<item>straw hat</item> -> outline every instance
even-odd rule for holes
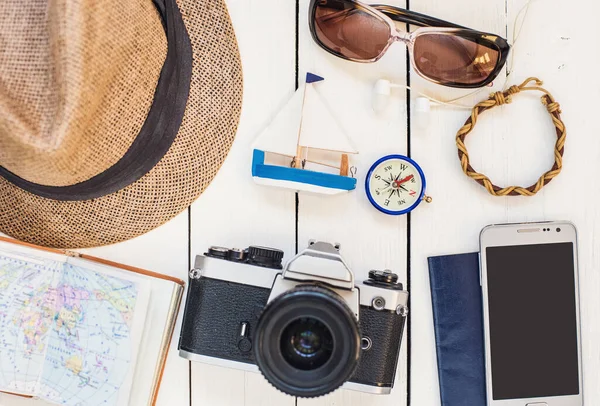
[[[47,246],[65,248],[98,246],[130,239],[161,225],[182,211],[198,197],[214,177],[230,149],[238,124],[242,95],[242,71],[235,35],[223,0],[1,0],[0,5],[0,231],[25,241]]]

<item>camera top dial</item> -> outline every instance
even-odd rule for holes
[[[250,246],[247,251],[248,263],[254,265],[270,268],[278,269],[282,269],[282,260],[284,255],[283,251],[276,249],[266,247],[254,246]]]
[[[363,282],[364,284],[383,288],[395,290],[403,290],[403,285],[397,282],[398,280],[398,275],[388,270],[381,271],[379,270],[370,270],[369,273],[369,279]]]
[[[228,258],[230,261],[239,262],[245,262],[247,258],[247,252],[248,251],[235,248],[228,250]]]
[[[284,255],[283,251],[267,247],[255,246],[251,246],[243,250],[235,248],[231,249],[218,246],[211,246],[205,254],[208,257],[234,262],[245,263],[252,265],[275,269],[282,269],[282,260]]]
[[[221,259],[228,259],[229,249],[224,247],[216,246],[211,246],[205,254],[206,256]]]

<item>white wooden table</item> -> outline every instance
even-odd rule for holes
[[[462,110],[433,107],[426,131],[409,126],[407,94],[403,89],[395,92],[387,115],[377,117],[370,108],[372,83],[382,77],[404,84],[408,78],[417,89],[439,97],[456,97],[465,93],[429,84],[407,71],[405,48],[397,43],[378,64],[356,64],[337,59],[318,48],[310,37],[307,21],[308,1],[228,0],[228,4],[238,38],[244,70],[244,105],[237,139],[221,171],[201,198],[186,212],[153,232],[123,244],[89,250],[94,255],[186,279],[192,258],[210,245],[239,246],[258,244],[282,248],[288,258],[311,238],[342,243],[342,252],[360,280],[366,278],[368,270],[388,268],[398,273],[411,292],[410,326],[404,339],[395,388],[390,396],[376,396],[341,390],[314,400],[296,399],[278,392],[258,374],[192,363],[177,357],[178,325],[157,405],[226,406],[358,406],[440,405],[426,256],[477,251],[480,228],[492,223],[563,219],[573,221],[579,228],[584,394],[587,405],[600,405],[600,298],[600,242],[595,231],[600,225],[600,180],[600,125],[597,99],[600,94],[598,4],[592,1],[539,0],[533,4],[517,47],[513,84],[529,76],[540,76],[561,103],[569,134],[566,144],[563,173],[533,198],[493,198],[461,172],[454,141],[455,133],[469,114]],[[291,95],[307,70],[327,78],[318,88],[361,152],[353,164],[358,167],[358,190],[346,195],[330,198],[302,195],[256,186],[250,177],[251,142]],[[554,130],[537,96],[519,96],[513,105],[485,113],[468,142],[473,164],[500,184],[530,184],[553,163]],[[366,200],[363,183],[367,169],[377,158],[390,153],[408,154],[423,166],[433,204],[419,206],[411,215],[395,218],[378,213]],[[525,0],[412,0],[409,8],[477,29],[510,37],[513,19]],[[0,394],[0,405],[30,406],[37,403]],[[406,8],[404,1],[392,0],[388,2]],[[473,98],[473,102],[486,96],[487,90]],[[496,88],[502,86],[503,78],[498,78]]]

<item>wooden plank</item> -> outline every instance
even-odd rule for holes
[[[479,231],[487,224],[498,223],[564,219],[574,221],[579,228],[584,384],[586,403],[597,404],[600,396],[596,388],[600,373],[598,362],[600,351],[592,342],[594,334],[599,328],[599,321],[592,315],[599,305],[597,294],[600,278],[595,270],[598,266],[598,249],[594,230],[599,226],[595,201],[598,189],[595,178],[583,174],[598,172],[600,144],[587,118],[596,115],[593,103],[588,103],[582,89],[597,89],[599,79],[579,74],[599,60],[597,52],[590,56],[589,47],[584,41],[590,34],[584,27],[592,27],[592,10],[567,11],[562,2],[551,0],[546,2],[534,2],[515,52],[515,73],[510,82],[518,84],[530,75],[540,76],[562,105],[570,136],[567,140],[564,172],[533,198],[514,197],[498,198],[490,196],[483,188],[462,174],[454,141],[455,133],[467,117],[469,113],[437,108],[431,113],[429,130],[420,135],[413,133],[411,138],[413,155],[428,171],[428,188],[435,201],[426,211],[416,211],[412,218],[412,305],[413,325],[412,404],[440,405],[426,258],[432,255],[477,251]],[[516,96],[513,104],[485,113],[467,140],[473,166],[489,176],[499,185],[520,184],[528,186],[552,165],[555,134],[549,118],[539,99],[540,94],[533,93]],[[505,25],[508,20],[510,34],[514,17],[523,4],[523,0],[507,1],[508,17],[504,17],[505,1],[488,1],[484,7],[474,8],[471,1],[464,0],[451,3],[424,1],[415,4],[415,8],[464,25],[505,35]],[[452,94],[448,89],[438,93]],[[590,57],[580,58],[575,55],[586,55]]]
[[[427,262],[427,256],[458,252],[477,251],[479,230],[486,224],[494,221],[494,213],[506,213],[504,204],[487,196],[485,190],[462,174],[455,146],[455,134],[469,115],[469,111],[444,107],[432,107],[425,129],[414,128],[411,132],[411,156],[422,165],[426,175],[428,192],[433,198],[433,202],[421,210],[416,210],[411,217],[411,302],[412,329],[411,404],[435,406],[440,404],[439,389]],[[484,7],[474,7],[471,0],[458,0],[452,3],[436,0],[411,2],[412,9],[479,30],[490,32],[505,36],[506,20],[503,0],[491,0],[486,2]],[[500,141],[506,134],[505,115],[499,110],[489,112],[481,119],[493,124],[487,127],[494,134],[484,131],[485,122],[480,122],[481,130],[468,141],[478,142],[475,138]],[[410,82],[419,90],[442,99],[449,99],[471,93],[428,83],[413,73]],[[487,88],[475,96],[465,100],[466,105],[485,97],[492,89]],[[479,163],[483,153],[472,155],[477,159],[474,165]],[[505,79],[501,78],[495,81],[500,88]]]
[[[201,254],[211,245],[217,245],[242,248],[251,245],[262,245],[284,249],[287,259],[293,254],[295,235],[295,196],[291,192],[254,185],[251,175],[251,145],[254,140],[294,92],[295,80],[295,2],[271,2],[267,8],[262,0],[229,0],[228,5],[239,44],[244,70],[244,100],[239,128],[234,145],[226,161],[216,177],[200,199],[192,207],[191,255]],[[283,394],[274,388],[258,373],[249,373],[192,362],[191,397],[193,405],[210,405],[237,406],[241,404],[248,406],[274,404],[285,406],[294,404],[294,398]]]
[[[462,174],[456,154],[454,135],[469,113],[434,107],[426,130],[411,131],[411,154],[424,168],[433,204],[419,207],[411,216],[412,377],[411,405],[439,405],[439,399],[426,256],[478,250],[478,231],[488,223],[556,219],[573,220],[579,229],[584,385],[587,404],[599,404],[600,349],[596,344],[600,323],[595,314],[600,305],[597,293],[600,288],[600,254],[595,231],[600,225],[596,202],[599,186],[594,174],[600,170],[600,143],[594,123],[596,108],[592,101],[600,79],[582,74],[598,64],[598,53],[589,47],[589,38],[597,38],[597,5],[590,3],[586,9],[568,9],[558,0],[534,3],[517,48],[514,83],[532,74],[541,76],[560,102],[569,131],[562,174],[534,198],[495,198]],[[228,159],[215,181],[192,209],[192,256],[213,244],[236,246],[263,244],[283,248],[288,259],[294,248],[294,194],[256,187],[249,176],[251,141],[293,91],[295,2],[273,2],[266,9],[261,1],[229,0],[229,5],[242,51],[245,77],[245,103],[238,139]],[[300,0],[300,69],[327,77],[318,89],[351,135],[362,154],[350,163],[358,167],[358,189],[350,194],[326,199],[315,196],[300,196],[299,248],[310,238],[342,242],[342,252],[361,280],[370,268],[392,268],[406,280],[406,218],[393,219],[375,212],[364,196],[363,179],[372,161],[390,152],[406,153],[406,115],[404,91],[396,91],[385,119],[370,113],[371,84],[382,76],[402,83],[406,70],[403,46],[397,44],[377,65],[359,65],[339,60],[318,49],[308,34],[305,17],[308,0]],[[531,183],[552,163],[553,130],[537,96],[518,96],[514,104],[485,114],[468,140],[474,166],[492,177],[498,184]],[[85,251],[93,255],[185,278],[188,266],[187,243],[188,218],[186,212],[164,226],[144,236],[122,244]],[[191,383],[192,405],[293,405],[295,400],[276,391],[258,374],[194,364]],[[471,0],[422,0],[411,4],[413,9],[475,28],[506,35],[506,22],[511,21],[524,0],[491,0],[476,8]],[[392,396],[375,396],[340,390],[320,399],[298,400],[298,405],[369,405],[406,405],[406,356],[404,352]],[[188,365],[172,349],[158,405],[189,404]],[[462,92],[431,85],[412,74],[411,81],[417,88],[440,97],[454,97]],[[32,406],[44,403],[0,394],[0,405]],[[474,99],[485,97],[491,89],[486,89]]]
[[[407,154],[405,91],[400,89],[391,97],[388,113],[378,117],[371,108],[371,89],[376,80],[383,77],[403,84],[406,74],[405,46],[396,43],[377,64],[362,64],[345,61],[329,54],[318,47],[311,37],[308,27],[308,0],[300,0],[299,55],[300,81],[304,79],[304,73],[309,71],[324,77],[325,81],[314,85],[359,151],[359,155],[350,157],[350,165],[357,168],[357,189],[351,193],[332,197],[299,195],[299,249],[303,249],[310,238],[341,243],[341,252],[352,268],[358,281],[366,279],[370,269],[390,269],[399,274],[401,282],[406,282],[407,234],[406,217],[386,216],[371,206],[365,194],[364,183],[368,169],[378,158],[391,153]],[[346,390],[338,390],[329,395],[314,399],[298,399],[298,405],[307,406],[344,405],[391,405],[398,406],[406,404],[407,360],[405,334],[394,390],[390,396],[372,395]],[[402,6],[404,1],[390,1],[389,3]]]
[[[600,377],[600,348],[597,344],[600,321],[598,317],[600,280],[600,247],[597,241],[597,231],[600,225],[600,218],[598,209],[599,183],[594,175],[600,171],[600,141],[596,125],[597,109],[593,99],[600,85],[600,76],[584,74],[590,66],[596,66],[600,61],[600,54],[595,50],[590,52],[591,38],[596,38],[600,31],[595,21],[598,13],[598,3],[581,3],[581,7],[569,7],[557,0],[533,2],[525,25],[516,48],[515,70],[519,80],[531,75],[538,76],[545,81],[544,86],[552,92],[561,106],[568,133],[565,149],[563,171],[533,202],[524,207],[518,202],[511,202],[511,213],[506,217],[511,221],[527,219],[564,219],[572,221],[578,228],[582,349],[583,353],[584,404],[600,404],[600,392],[597,388]],[[510,128],[517,128],[528,139],[532,133],[532,139],[525,144],[525,151],[520,151],[521,136],[511,143],[525,164],[523,171],[535,177],[535,173],[545,170],[552,161],[553,128],[543,107],[539,105],[538,94],[532,94],[531,109],[516,107],[516,115],[510,117]],[[524,4],[524,0],[508,0],[509,22]],[[528,169],[528,151],[542,155],[543,163],[538,157]],[[519,167],[506,170],[511,174],[519,174]],[[534,113],[528,115],[527,111],[536,109]]]

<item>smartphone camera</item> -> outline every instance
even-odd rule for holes
[[[561,228],[556,228],[556,232],[561,232]]]

